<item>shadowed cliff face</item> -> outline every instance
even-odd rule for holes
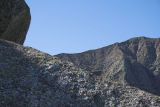
[[[100,49],[94,50],[89,51],[77,54],[65,54],[55,55],[61,59],[66,60],[67,60],[74,63],[77,66],[90,72],[98,72],[102,74],[104,79],[107,79],[111,81],[115,81],[124,84],[128,84],[149,92],[160,95],[160,89],[159,85],[160,79],[160,39],[153,39],[142,37],[138,38],[134,38],[127,41],[121,43],[117,43]]]
[[[4,39],[10,41],[20,44],[23,44],[26,37],[27,32],[29,27],[31,18],[30,14],[30,10],[28,6],[27,5],[24,0],[1,0],[0,3],[0,39]]]

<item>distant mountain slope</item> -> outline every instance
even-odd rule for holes
[[[159,87],[160,79],[160,39],[156,39],[143,37],[139,37],[137,38],[133,38],[124,42],[120,43],[116,43],[112,45],[102,48],[95,50],[91,50],[86,52],[75,54],[63,54],[55,55],[58,57],[63,60],[67,60],[73,63],[77,66],[88,71],[93,72],[101,73],[101,77],[102,75],[104,79],[109,79],[107,80],[119,82],[125,84],[129,84],[129,85],[137,87],[146,91],[160,95],[160,85]]]
[[[142,38],[135,41],[141,40],[146,42],[138,42],[139,44],[143,44],[142,46],[133,50],[131,50],[133,46],[128,44],[134,43],[135,39],[119,44],[112,45],[108,47],[100,49],[97,52],[93,51],[85,52],[89,54],[83,56],[76,59],[76,64],[79,60],[84,62],[76,66],[72,63],[47,54],[34,49],[13,43],[2,40],[0,40],[0,107],[160,107],[160,99],[159,92],[155,89],[158,83],[152,84],[153,82],[158,81],[158,73],[154,70],[157,70],[159,65],[155,65],[159,62],[157,57],[150,56],[152,59],[150,64],[146,58],[145,60],[141,57],[137,57],[139,54],[137,50],[143,51],[142,47],[147,46],[146,43],[150,43],[152,41],[154,47],[158,47],[158,39],[150,39]],[[134,55],[135,51],[137,53],[136,58]],[[157,54],[158,50],[152,52]],[[142,52],[142,56],[147,54]],[[152,67],[157,67],[154,69],[150,70]],[[87,70],[81,70],[82,67]],[[146,67],[142,66],[147,63]],[[156,58],[158,62],[154,62]],[[139,89],[141,88],[146,88],[143,90]],[[85,60],[88,61],[88,63],[85,63]],[[159,48],[153,48],[154,50]],[[155,71],[155,74],[151,73]],[[151,52],[149,50],[146,52]],[[143,85],[143,87],[138,85]],[[131,47],[131,49],[127,47]],[[149,92],[143,91],[145,90]],[[126,53],[122,52],[125,51]],[[141,60],[142,62],[138,61]]]

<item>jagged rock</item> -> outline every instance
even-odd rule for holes
[[[86,58],[84,63],[78,63],[79,60],[78,57],[74,56],[75,60],[73,59],[74,64],[65,60],[60,59],[56,56],[52,56],[29,47],[25,47],[11,42],[0,40],[0,107],[124,107],[160,107],[160,98],[159,94],[143,90],[138,85],[128,84],[127,85],[128,81],[124,77],[129,73],[133,77],[138,78],[138,80],[131,78],[132,82],[136,81],[141,81],[142,84],[145,78],[149,78],[145,80],[150,82],[150,77],[148,71],[143,71],[144,69],[140,67],[141,69],[137,71],[138,67],[137,65],[133,70],[132,68],[133,62],[129,62],[133,58],[137,59],[136,61],[142,60],[141,64],[148,64],[145,68],[150,68],[151,66],[155,66],[157,70],[159,67],[159,61],[158,57],[159,51],[159,39],[136,38],[130,40],[123,43],[115,44],[98,50],[98,54],[94,51],[88,52],[91,53],[86,55],[83,54],[81,58]],[[148,62],[148,57],[154,57],[149,55],[152,48],[156,50],[156,57],[157,61],[151,60],[151,63]],[[139,57],[136,58],[135,56],[139,56],[138,49],[145,58]],[[129,50],[132,50],[132,58]],[[94,64],[94,66],[89,66],[89,64]],[[137,49],[132,47],[137,46]],[[65,58],[69,58],[66,55]],[[146,74],[143,76],[140,74]],[[142,77],[144,78],[139,78],[138,76]],[[97,62],[98,58],[100,60]],[[153,65],[156,63],[158,65]],[[95,52],[94,54],[91,52]]]
[[[30,10],[28,6],[27,5],[24,0],[1,0],[0,3],[0,39],[4,39],[10,41],[20,44],[23,44],[26,37],[27,32],[29,27],[31,18],[30,14]]]

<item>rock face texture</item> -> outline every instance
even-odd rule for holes
[[[124,42],[115,44],[99,49],[76,54],[63,54],[52,56],[29,47],[25,47],[18,44],[23,44],[27,33],[31,18],[29,9],[24,0],[1,0],[0,3],[0,107],[160,107],[160,39],[154,39],[142,37],[138,38],[134,38]]]
[[[122,43],[118,43],[96,50],[88,51],[83,53],[70,55],[68,54],[63,54],[55,56],[52,56],[34,49],[2,40],[0,40],[0,107],[160,107],[159,85],[158,87],[159,80],[160,64],[160,39],[138,38],[134,38]]]
[[[134,38],[122,43],[117,43],[100,49],[88,51],[83,53],[75,54],[61,54],[56,56],[60,58],[60,59],[67,60],[73,63],[77,66],[90,72],[96,72],[98,73],[106,79],[110,80],[111,81],[119,82],[124,84],[128,84],[132,86],[134,86],[146,91],[160,95],[160,85],[159,87],[160,79],[160,39],[152,39],[144,37],[139,37],[141,38]]]
[[[23,44],[26,37],[27,32],[29,27],[31,18],[30,14],[30,10],[28,6],[27,5],[24,0],[1,0],[0,3],[0,39],[4,39],[10,41],[20,44]]]

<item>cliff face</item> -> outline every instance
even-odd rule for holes
[[[129,40],[122,43],[117,43],[100,49],[94,50],[89,51],[77,54],[61,54],[56,56],[60,58],[60,59],[67,60],[73,63],[77,66],[90,72],[96,72],[98,73],[106,79],[111,80],[109,81],[114,81],[125,84],[130,84],[128,85],[134,86],[146,91],[157,94],[159,95],[160,93],[159,89],[160,75],[160,39],[153,39],[142,37],[139,38],[134,38]]]
[[[30,10],[28,6],[27,5],[24,0],[1,0],[0,3],[0,39],[4,39],[10,41],[20,44],[23,44],[26,37],[27,32],[29,27],[31,18],[30,14]]]
[[[81,54],[67,55],[64,54],[56,56],[51,56],[47,54],[34,49],[13,43],[2,40],[0,40],[0,106],[4,107],[8,106],[19,107],[54,107],[52,106],[59,107],[106,107],[106,106],[110,107],[115,106],[135,107],[160,106],[159,88],[157,85],[159,81],[159,39],[135,38],[122,43],[118,43],[107,47],[82,53]]]

